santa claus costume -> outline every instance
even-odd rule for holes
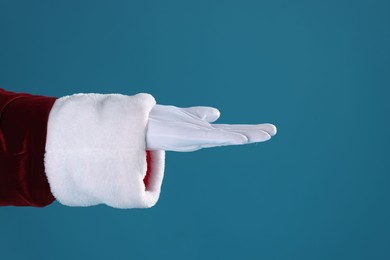
[[[58,98],[31,95],[24,93],[15,93],[0,89],[0,205],[27,206],[43,207],[49,205],[56,199],[62,204],[70,206],[88,206],[102,204],[117,208],[145,208],[153,206],[158,200],[163,179],[165,155],[164,151],[146,151],[145,137],[149,114],[156,102],[150,94],[139,94],[132,96],[116,94],[79,94]]]

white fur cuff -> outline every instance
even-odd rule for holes
[[[152,206],[158,201],[163,176],[165,155],[164,151],[150,151],[147,165],[145,146],[145,138],[149,113],[156,101],[150,94],[139,94],[132,96],[113,94],[106,95],[98,94],[77,94],[57,99],[49,115],[46,144],[45,169],[52,193],[61,204],[72,206],[89,206],[103,203],[116,208],[143,208]],[[148,172],[147,181],[143,180]]]

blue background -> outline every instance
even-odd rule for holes
[[[103,206],[84,208],[71,208],[55,203],[43,209],[8,207],[0,208],[0,259],[220,259],[390,259],[389,157],[390,17],[390,1],[248,1],[218,1],[208,0],[186,1],[4,1],[0,0],[0,87],[11,90],[58,97],[79,92],[90,92],[131,94],[146,92],[153,94],[159,103],[180,106],[206,105],[218,107],[222,113],[220,123],[258,123],[271,122],[277,125],[279,132],[271,141],[252,145],[206,149],[192,153],[167,153],[166,174],[160,201],[153,209],[118,210]]]

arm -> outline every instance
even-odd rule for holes
[[[98,94],[78,94],[57,99],[53,98],[14,93],[0,90],[1,111],[0,124],[1,149],[0,160],[0,205],[35,206],[46,206],[56,198],[60,203],[70,206],[87,206],[103,204],[118,208],[151,207],[156,203],[159,197],[164,171],[165,151],[187,152],[205,148],[227,145],[234,145],[266,141],[276,134],[276,127],[270,124],[241,125],[211,124],[221,115],[217,109],[209,107],[180,108],[172,106],[156,105],[154,98],[148,94],[139,94],[132,96],[113,94],[106,95]]]

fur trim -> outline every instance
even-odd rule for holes
[[[45,171],[53,194],[60,203],[69,206],[90,206],[102,203],[115,208],[143,208],[153,206],[158,200],[163,177],[165,155],[164,151],[150,151],[150,176],[147,188],[143,181],[147,171],[145,144],[145,138],[149,113],[156,101],[150,94],[139,94],[132,96],[128,96],[117,94],[78,94],[70,96],[62,97],[55,102],[49,116],[47,134],[45,160]]]

